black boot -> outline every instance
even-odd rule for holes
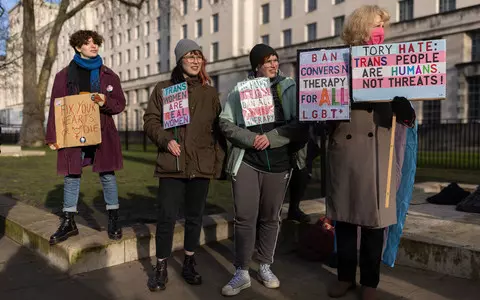
[[[290,210],[289,208],[287,219],[297,221],[301,223],[310,223],[311,221],[311,220],[310,216],[306,214],[298,208],[291,208]]]
[[[78,235],[78,230],[76,224],[74,220],[74,212],[64,212],[63,220],[62,221],[59,227],[55,233],[51,236],[49,241],[50,245],[54,245],[60,242],[65,240],[69,237],[71,236]]]
[[[148,286],[149,290],[153,292],[166,289],[166,283],[168,282],[167,259],[163,259],[165,260],[159,261],[157,259],[157,264],[155,268],[155,273],[154,278],[150,278],[148,282]]]
[[[112,210],[108,210],[109,215],[108,226],[108,235],[110,239],[114,240],[118,240],[122,238],[122,231],[121,226],[120,226],[118,221],[119,215],[119,210],[117,209],[110,209]]]
[[[202,279],[201,275],[197,273],[194,267],[196,263],[194,255],[185,255],[185,258],[183,267],[182,272],[182,276],[185,280],[188,283],[192,285],[199,285],[202,283]]]

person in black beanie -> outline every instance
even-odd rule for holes
[[[298,150],[303,149],[306,141],[302,142],[302,134],[306,136],[307,131],[299,125],[296,113],[296,86],[295,81],[280,74],[278,55],[274,49],[265,44],[258,44],[250,52],[251,71],[247,80],[253,80],[259,77],[270,78],[270,88],[274,103],[274,122],[246,127],[242,111],[238,86],[229,94],[220,117],[220,127],[226,139],[230,142],[225,172],[231,177],[235,212],[234,241],[235,254],[234,265],[236,269],[235,276],[221,289],[224,296],[233,296],[251,285],[249,271],[249,264],[256,247],[257,252],[256,259],[259,263],[258,280],[268,288],[278,288],[280,283],[269,267],[272,263],[280,227],[280,215],[293,164]]]

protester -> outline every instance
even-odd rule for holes
[[[414,125],[415,113],[409,101],[401,97],[395,97],[392,102],[374,103],[352,103],[351,122],[336,122],[332,123],[327,150],[327,217],[336,221],[335,227],[337,243],[338,261],[338,282],[329,287],[328,295],[336,298],[344,296],[348,290],[354,289],[356,285],[357,251],[357,226],[361,226],[360,267],[360,282],[363,287],[362,296],[364,300],[375,299],[380,273],[380,266],[384,235],[384,228],[397,222],[395,201],[396,171],[391,172],[391,200],[387,209],[385,204],[387,183],[387,175],[393,114],[399,123],[410,127]],[[382,44],[384,40],[384,27],[388,24],[390,17],[388,12],[375,5],[366,5],[355,10],[348,19],[345,25],[342,37],[347,44],[352,46]]]
[[[103,65],[102,58],[98,54],[99,48],[103,42],[103,37],[94,31],[86,30],[81,30],[72,34],[69,42],[75,52],[74,57],[69,65],[56,74],[51,94],[50,107],[46,133],[46,143],[53,149],[58,150],[57,161],[57,173],[64,176],[64,182],[63,219],[58,229],[50,238],[50,245],[66,240],[68,237],[79,234],[74,219],[74,215],[77,211],[77,205],[80,188],[80,181],[83,167],[92,165],[93,172],[99,173],[109,218],[108,223],[108,237],[115,240],[122,238],[122,231],[118,222],[119,214],[118,188],[114,171],[123,169],[123,161],[119,136],[115,125],[112,116],[121,113],[125,107],[125,100],[119,77],[110,69]],[[101,144],[94,146],[64,148],[58,149],[56,133],[54,99],[71,95],[76,95],[83,93],[100,93],[105,95],[105,101],[98,95],[94,96],[94,102],[100,105],[101,139]]]
[[[235,217],[234,221],[235,273],[233,277],[222,289],[222,295],[233,296],[251,285],[248,269],[255,247],[258,252],[257,260],[260,264],[258,275],[260,281],[268,288],[279,288],[280,282],[270,268],[272,263],[280,227],[280,215],[294,159],[296,159],[299,168],[303,169],[304,157],[294,154],[304,147],[306,140],[306,130],[302,130],[296,118],[296,85],[293,79],[285,77],[279,73],[279,57],[275,50],[265,44],[257,44],[250,52],[251,71],[248,78],[265,77],[270,78],[270,88],[274,101],[275,122],[251,126],[246,129],[238,87],[227,96],[227,101],[220,116],[220,126],[224,135],[231,144],[227,161],[226,171],[232,178]]]
[[[199,46],[193,40],[183,39],[178,42],[175,48],[176,65],[171,74],[171,79],[158,83],[150,97],[147,109],[144,116],[144,129],[147,135],[158,148],[158,153],[154,176],[159,177],[158,206],[158,216],[156,234],[156,254],[157,260],[155,277],[149,281],[148,287],[152,291],[163,290],[168,280],[167,261],[171,254],[174,230],[180,203],[184,200],[185,229],[184,244],[185,258],[183,266],[182,275],[187,283],[195,285],[201,284],[202,278],[194,268],[196,264],[194,254],[199,242],[203,216],[210,180],[221,176],[224,158],[224,144],[218,125],[218,116],[221,110],[218,94],[215,88],[209,85],[210,79],[205,68],[207,62]],[[178,84],[186,81],[188,88],[188,101],[190,120],[189,124],[173,128],[164,129],[163,116],[163,104],[162,89]]]

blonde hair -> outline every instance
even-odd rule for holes
[[[354,46],[364,44],[366,40],[370,39],[370,33],[372,26],[373,28],[375,18],[377,15],[381,17],[385,27],[387,26],[390,19],[390,15],[387,10],[381,8],[377,5],[363,5],[355,10],[348,18],[345,24],[343,29],[342,38],[346,44]]]

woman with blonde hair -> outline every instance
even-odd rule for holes
[[[362,299],[366,300],[375,299],[380,273],[380,266],[385,228],[397,222],[395,201],[391,201],[389,206],[384,205],[386,199],[387,175],[392,124],[394,113],[399,124],[410,127],[414,124],[415,113],[409,101],[403,97],[395,97],[392,102],[372,103],[352,103],[351,122],[339,122],[331,123],[327,156],[327,216],[336,222],[336,230],[338,261],[338,282],[329,287],[328,293],[330,297],[337,298],[341,297],[356,286],[357,251],[357,228],[361,226],[360,265],[360,283],[363,287]],[[384,40],[384,27],[388,24],[390,17],[388,12],[375,5],[367,5],[359,8],[353,12],[346,22],[342,37],[347,44],[352,46],[382,44]],[[392,172],[390,186],[396,186],[396,173]]]

